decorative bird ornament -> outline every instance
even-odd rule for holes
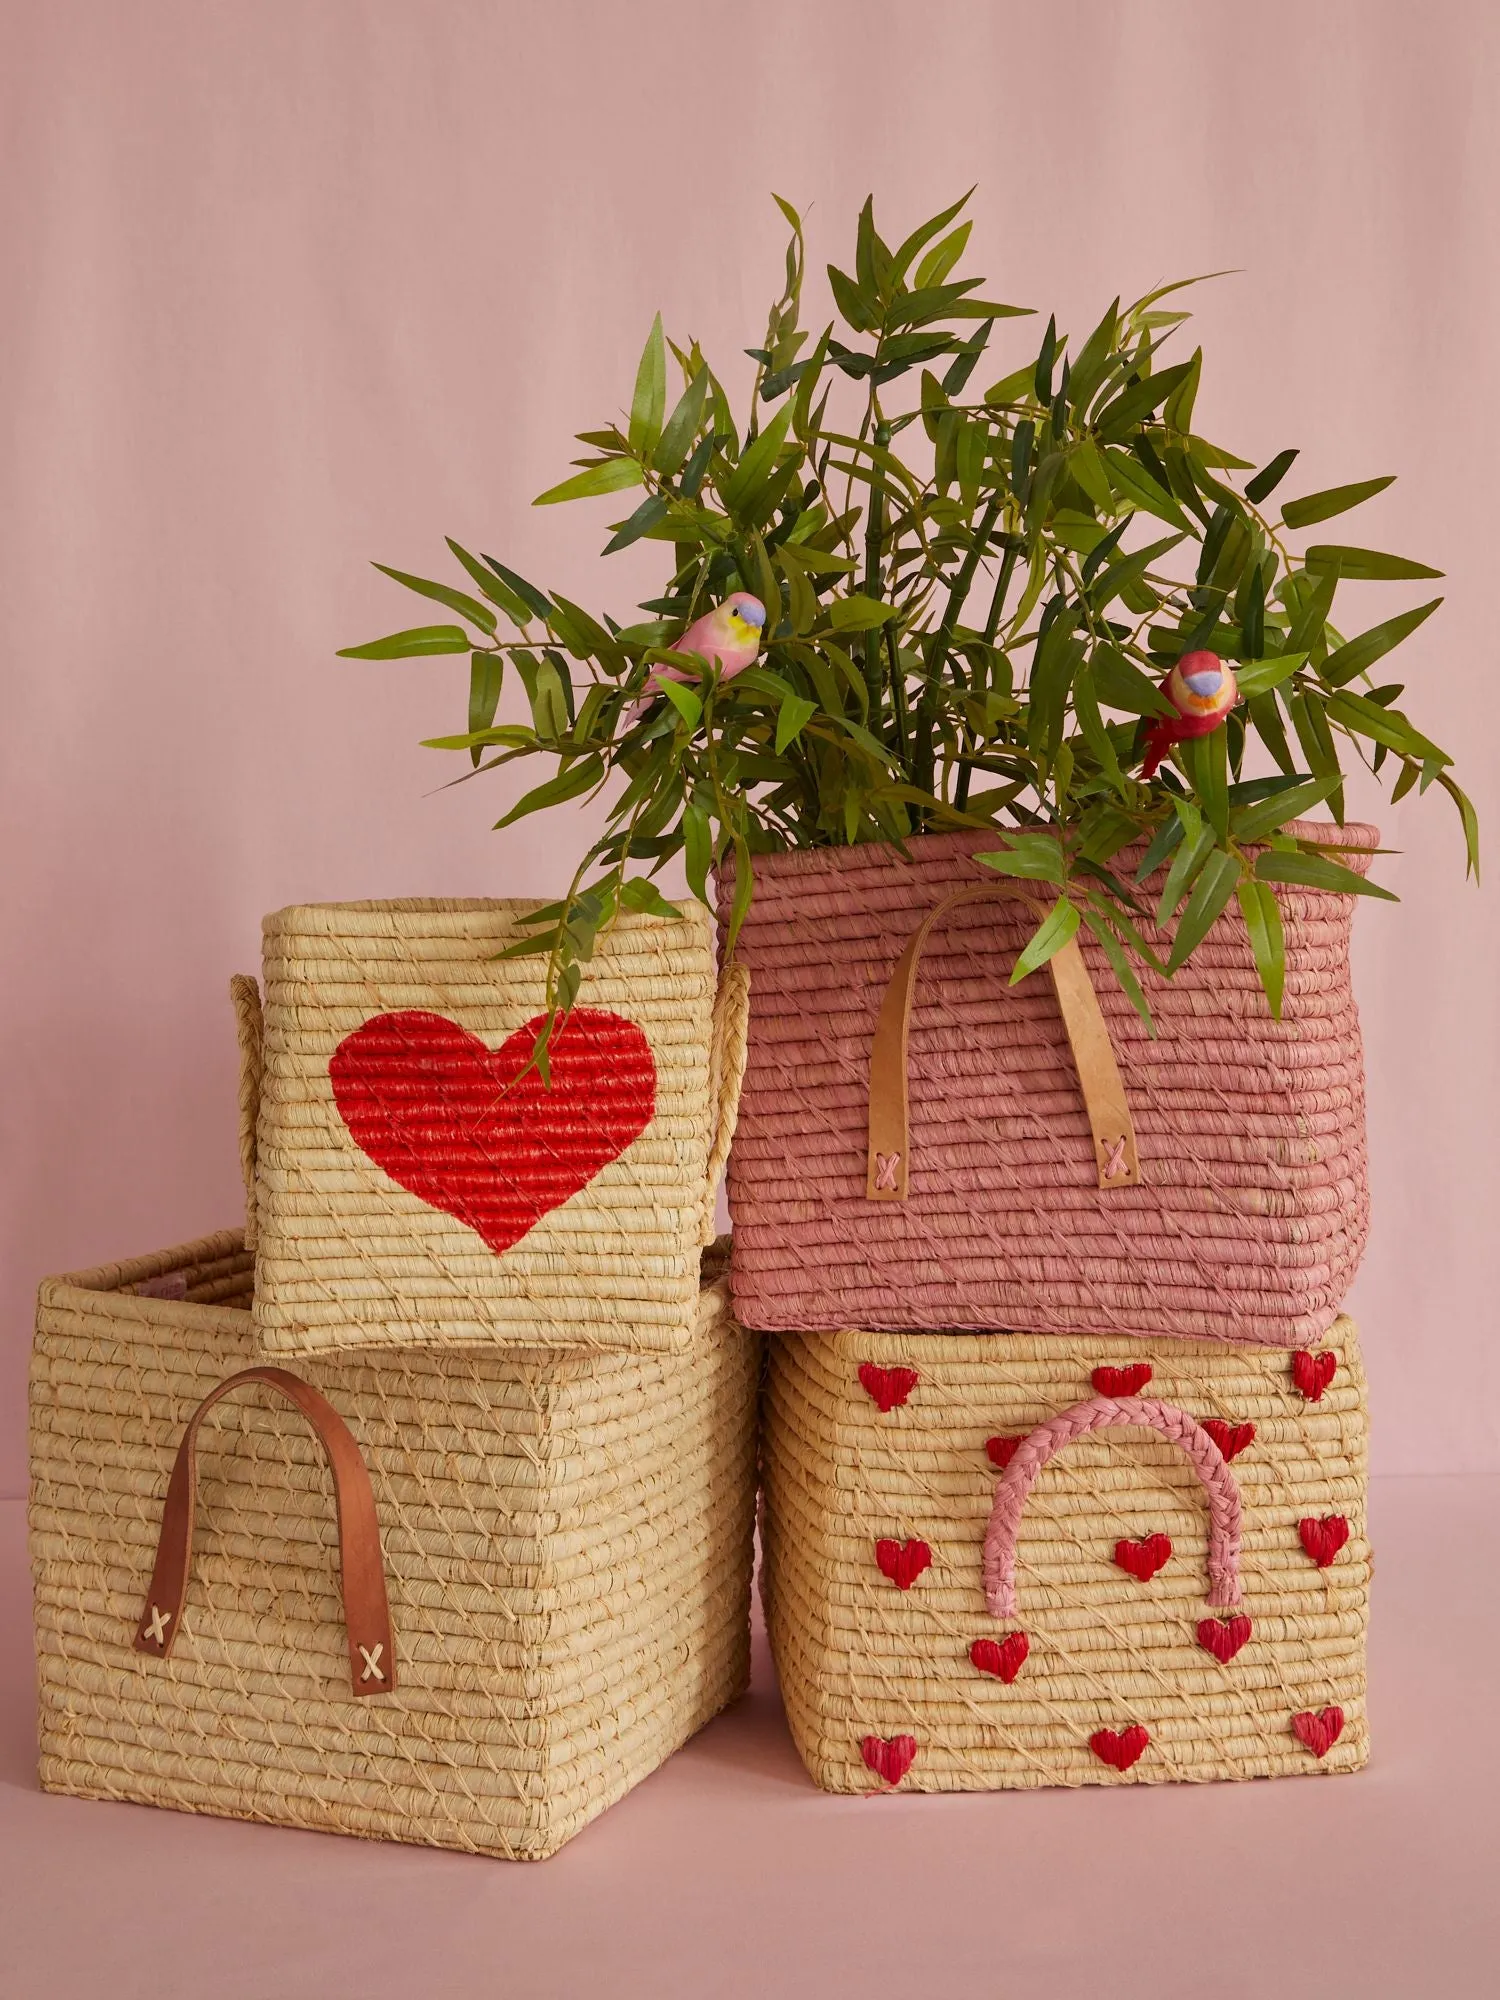
[[[1171,748],[1181,741],[1207,736],[1222,725],[1240,698],[1233,668],[1210,651],[1197,651],[1183,655],[1162,682],[1162,691],[1177,713],[1157,720],[1146,735],[1142,778],[1150,780]]]
[[[767,613],[761,601],[749,592],[739,591],[694,621],[673,644],[674,651],[700,654],[709,665],[718,664],[723,679],[728,680],[752,664],[760,651]],[[649,705],[666,678],[684,682],[690,677],[681,669],[667,662],[654,666],[643,695],[630,712],[632,723]]]

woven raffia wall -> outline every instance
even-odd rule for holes
[[[41,1779],[47,1789],[527,1858],[546,1856],[658,1764],[746,1686],[757,1344],[729,1319],[722,1277],[704,1289],[689,1351],[681,1355],[385,1354],[376,1363],[319,1361],[299,1370],[332,1401],[362,1446],[378,1505],[399,1671],[390,1696],[352,1700],[338,1590],[333,1483],[312,1432],[261,1388],[236,1392],[204,1423],[193,1565],[179,1640],[169,1661],[131,1651],[151,1571],[168,1472],[185,1421],[208,1388],[252,1361],[250,1260],[230,1233],[178,1251],[43,1286],[31,1382],[31,1529],[40,1689]],[[134,1295],[141,1284],[186,1291],[181,1302]]]
[[[734,1299],[744,1323],[768,1330],[1014,1328],[1307,1345],[1320,1337],[1343,1305],[1368,1228],[1363,1056],[1347,958],[1353,897],[1278,888],[1288,947],[1284,1019],[1271,1020],[1236,904],[1172,981],[1143,977],[1159,1032],[1152,1040],[1087,932],[1080,942],[1114,1046],[1139,1145],[1142,1185],[1103,1192],[1097,1185],[1094,1147],[1056,1000],[1045,972],[1009,988],[1010,969],[1036,921],[1022,906],[992,902],[956,908],[933,933],[918,970],[910,1037],[910,1197],[874,1203],[865,1196],[869,1060],[878,1007],[902,949],[922,918],[953,890],[998,882],[971,854],[1000,845],[993,834],[933,835],[911,843],[911,859],[881,844],[757,858],[755,897],[737,950],[752,982],[749,1053],[728,1187],[735,1231]],[[1348,841],[1350,865],[1367,867],[1374,828],[1297,825],[1307,837]],[[721,921],[733,884],[720,882]]]
[[[543,1009],[543,960],[496,961],[530,902],[412,902],[295,907],[266,918],[264,1072],[258,1133],[259,1339],[267,1353],[296,1354],[377,1345],[500,1343],[668,1350],[689,1344],[696,1308],[699,1250],[713,1197],[708,1168],[722,1101],[711,1044],[716,975],[707,913],[694,905],[680,923],[624,912],[587,966],[580,1015],[562,1032],[551,1094],[531,1084],[532,1111],[515,1115],[533,1037],[517,1033]],[[622,1085],[618,1048],[603,1046],[577,1089],[570,1050],[601,1012],[622,1016],[649,1044],[643,1130]],[[389,1173],[356,1142],[337,1105],[329,1067],[342,1043],[364,1034],[362,1086]],[[441,1016],[484,1047],[411,1055],[399,1022],[382,1047],[369,1041],[374,1018],[406,1013]],[[414,1077],[428,1092],[413,1118]]]
[[[762,1428],[764,1591],[774,1654],[793,1735],[812,1776],[830,1791],[869,1791],[894,1780],[909,1789],[974,1790],[1061,1784],[1221,1779],[1357,1768],[1367,1757],[1364,1656],[1370,1565],[1366,1528],[1366,1390],[1352,1322],[1339,1318],[1317,1355],[1196,1343],[1140,1345],[1070,1337],[841,1335],[773,1338]],[[1016,1617],[998,1622],[987,1610],[980,1556],[1002,1462],[1031,1428],[1101,1391],[1148,1394],[1217,1427],[1243,1502],[1240,1628],[1205,1602],[1207,1517],[1203,1489],[1180,1449],[1146,1429],[1112,1429],[1070,1442],[1040,1471],[1021,1520]],[[1166,1536],[1171,1555],[1148,1577],[1130,1573],[1115,1561],[1119,1541],[1147,1545],[1132,1560],[1154,1567],[1151,1536]],[[1101,1731],[1125,1745],[1123,1772],[1092,1746]],[[1094,1381],[1099,1366],[1136,1371]]]

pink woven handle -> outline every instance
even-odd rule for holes
[[[1015,1548],[1023,1511],[1034,1480],[1056,1451],[1079,1437],[1104,1428],[1124,1426],[1148,1427],[1182,1448],[1205,1487],[1210,1513],[1207,1565],[1210,1586],[1206,1600],[1212,1607],[1232,1607],[1241,1601],[1238,1573],[1242,1507],[1234,1477],[1214,1440],[1191,1416],[1174,1406],[1150,1399],[1097,1397],[1075,1405],[1029,1433],[1017,1449],[998,1484],[984,1542],[983,1575],[987,1606],[996,1619],[1010,1619],[1016,1615]]]

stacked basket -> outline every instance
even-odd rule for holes
[[[587,1000],[552,1038],[549,1088],[529,1064],[541,1018],[535,960],[498,961],[523,904],[407,903],[289,909],[265,924],[266,1012],[253,979],[234,982],[242,1051],[241,1141],[249,1226],[157,1255],[43,1283],[32,1375],[32,1531],[44,1783],[49,1789],[533,1858],[548,1854],[652,1769],[746,1685],[758,1342],[735,1325],[710,1221],[744,1061],[744,976],[715,984],[709,921],[624,916],[601,945]]]
[[[964,1789],[1352,1770],[1367,1758],[1363,1668],[1368,1586],[1365,1389],[1353,1324],[1339,1311],[1367,1232],[1362,1059],[1347,962],[1352,898],[1313,890],[1279,890],[1288,961],[1283,1019],[1268,1017],[1241,917],[1228,913],[1176,979],[1152,986],[1153,1039],[1086,938],[1013,990],[1007,976],[1036,916],[972,858],[984,835],[762,858],[740,954],[752,981],[749,1056],[730,1176],[736,1309],[742,1323],[772,1336],[762,1444],[764,1597],[789,1720],[808,1770],[828,1789]],[[1367,867],[1374,829],[1300,826],[1303,839],[1337,838],[1350,865]]]

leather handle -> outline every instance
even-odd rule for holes
[[[227,1378],[206,1395],[186,1425],[168,1485],[152,1579],[133,1650],[160,1659],[169,1656],[178,1633],[189,1577],[195,1504],[197,1435],[204,1417],[220,1400],[244,1384],[259,1383],[275,1390],[307,1417],[321,1443],[333,1474],[338,1525],[341,1588],[353,1694],[359,1696],[389,1693],[396,1684],[396,1664],[374,1494],[359,1447],[337,1410],[317,1391],[296,1375],[277,1367],[256,1366]]]
[[[1040,919],[1047,914],[1043,904],[1007,883],[961,889],[945,898],[923,919],[906,944],[882,1000],[871,1051],[868,1119],[867,1198],[878,1201],[905,1200],[909,1184],[908,1038],[916,975],[921,953],[933,928],[956,906],[1003,898],[1022,902]],[[1107,1192],[1139,1185],[1140,1171],[1134,1127],[1108,1029],[1075,937],[1069,940],[1047,963],[1068,1038],[1094,1143],[1098,1188]]]
[[[264,1023],[259,987],[254,975],[238,974],[231,976],[230,993],[235,1013],[240,1062],[239,1079],[239,1151],[246,1198],[244,1246],[247,1251],[255,1250],[258,1236],[256,1189],[258,1115],[263,1081],[264,1047]]]

